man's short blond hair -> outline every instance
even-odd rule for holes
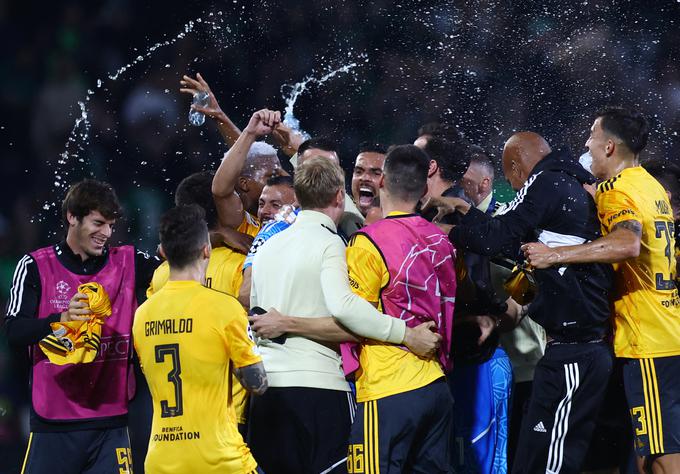
[[[338,164],[326,158],[319,156],[315,156],[305,160],[296,170],[294,178],[294,188],[299,204],[302,209],[322,209],[327,207],[331,204],[339,189],[344,189],[345,183],[344,173]]]

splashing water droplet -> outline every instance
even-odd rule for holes
[[[294,107],[297,100],[302,93],[307,90],[308,84],[315,84],[319,86],[334,77],[340,73],[347,73],[358,66],[358,62],[354,61],[330,71],[320,77],[308,76],[302,81],[291,85],[286,83],[281,87],[281,91],[286,104],[283,123],[288,126],[294,131],[299,133],[306,139],[310,138],[309,134],[300,128],[299,120],[294,115]],[[358,60],[365,60],[362,64],[367,63],[367,54],[360,54]]]
[[[84,144],[87,144],[91,125],[88,118],[88,114],[86,103],[90,101],[91,97],[95,95],[95,91],[91,89],[87,89],[85,98],[77,103],[80,109],[80,114],[75,120],[74,125],[66,141],[65,149],[60,155],[60,159],[57,160],[57,167],[67,166],[69,158],[75,158],[80,163],[84,163],[87,161],[78,155],[78,151],[84,151]],[[155,51],[162,47],[170,46],[193,31],[195,25],[194,21],[190,21],[183,26],[182,31],[173,38],[162,42],[159,42],[148,48],[146,52],[137,56],[134,60],[118,69],[115,73],[107,75],[108,80],[115,81],[130,68],[150,57]],[[45,202],[42,207],[43,211],[48,211],[58,205],[54,202]],[[216,23],[221,23],[221,19],[216,21],[209,20],[201,23],[208,27],[214,27]],[[96,79],[96,88],[101,89],[104,83],[102,79]],[[55,188],[60,187],[62,183],[58,181],[54,181]],[[40,222],[44,220],[44,216],[37,216],[36,220]],[[71,151],[73,146],[77,147],[75,151]],[[167,63],[165,67],[171,67]],[[63,175],[69,175],[65,171]],[[198,24],[201,20],[197,19]]]

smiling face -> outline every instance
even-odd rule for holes
[[[264,187],[259,199],[258,212],[258,217],[262,223],[272,220],[275,216],[284,206],[288,205],[297,206],[294,189],[286,185],[268,185]]]
[[[108,240],[111,236],[115,219],[107,219],[98,211],[94,210],[80,220],[68,212],[67,218],[69,223],[69,227],[67,235],[67,241],[71,250],[85,260],[89,257],[101,256]]]
[[[353,197],[361,213],[365,216],[371,207],[373,202],[374,198],[378,196],[380,180],[383,174],[383,168],[385,159],[385,155],[377,152],[363,152],[358,155],[355,164],[351,185]]]

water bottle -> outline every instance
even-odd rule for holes
[[[189,118],[189,122],[194,126],[202,126],[205,121],[205,114],[194,109],[190,107]],[[193,95],[192,105],[198,105],[196,106],[206,107],[208,104],[209,94],[205,91],[199,91]]]

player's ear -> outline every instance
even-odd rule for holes
[[[480,183],[479,188],[479,192],[481,193],[479,194],[484,193],[490,189],[491,187],[491,179],[488,177],[484,177]]]
[[[249,180],[247,177],[243,176],[239,176],[237,182],[237,186],[239,191],[244,192],[248,192],[250,189],[250,185]]]
[[[67,220],[69,224],[69,226],[74,226],[79,222],[78,218],[71,213],[72,212],[67,211]]]
[[[336,196],[335,201],[336,207],[344,207],[344,205],[345,193],[344,188],[340,188],[336,193]]]
[[[381,174],[378,185],[380,189],[381,188],[384,188],[384,182],[385,176],[384,174],[385,173]]]
[[[167,258],[164,250],[162,244],[159,244],[158,248],[158,252],[160,255],[164,260],[167,260]]]
[[[610,139],[609,139],[605,148],[605,152],[607,157],[611,156],[615,151],[616,147],[616,144]]]
[[[211,250],[211,246],[209,240],[203,247],[202,251],[203,259],[208,259],[210,258]]]
[[[430,160],[428,172],[428,178],[432,177],[437,171],[438,169],[438,165],[436,161],[434,160]]]

